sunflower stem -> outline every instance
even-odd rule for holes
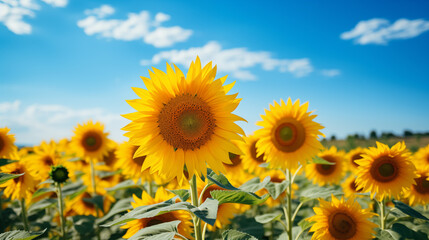
[[[205,223],[204,224],[202,232],[202,240],[206,239],[205,238],[205,237],[207,226],[209,224]]]
[[[91,158],[90,163],[91,175],[91,179],[93,191],[93,198],[96,194],[96,187],[95,174],[95,170],[93,161]]]
[[[198,198],[197,183],[196,179],[196,175],[193,175],[193,176],[190,182],[192,205],[195,205],[193,206],[198,207],[199,205]],[[202,240],[202,236],[201,223],[200,219],[197,216],[193,215],[194,230],[195,236],[195,240]]]
[[[59,209],[61,233],[62,239],[66,239],[65,225],[65,221],[63,209],[63,199],[62,195],[61,184],[59,183],[55,183],[57,189],[58,197],[57,196]]]
[[[292,228],[293,224],[292,215],[292,175],[290,171],[291,170],[287,170],[287,176],[289,181],[287,199],[288,199],[287,204],[288,205],[287,207],[288,229],[287,234],[288,232],[288,239],[291,240],[292,240]]]
[[[21,211],[22,220],[24,224],[24,229],[25,231],[29,231],[29,221],[28,223],[26,208],[25,203],[25,199],[21,199],[20,202],[22,213]]]
[[[380,226],[381,230],[384,230],[385,228],[385,203],[384,198],[380,201],[376,201],[379,203],[380,211]]]
[[[153,196],[153,185],[152,181],[149,181],[148,184],[148,193],[152,198]]]

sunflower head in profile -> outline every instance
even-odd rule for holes
[[[358,189],[362,188],[364,192],[371,192],[371,198],[375,196],[378,200],[382,200],[385,197],[394,197],[399,198],[403,191],[411,187],[411,185],[415,183],[414,179],[417,178],[416,169],[410,158],[410,152],[407,150],[404,142],[399,142],[391,148],[388,146],[379,142],[376,142],[377,147],[371,147],[365,150],[365,153],[361,155],[362,159],[355,161],[359,164],[356,182]]]
[[[414,158],[413,159],[416,166],[422,167],[424,168],[429,167],[429,144],[426,146],[421,148],[414,154]]]
[[[310,160],[319,150],[323,148],[321,144],[318,140],[318,135],[325,136],[319,131],[324,128],[318,123],[313,121],[317,115],[311,115],[312,112],[307,112],[308,106],[308,102],[301,105],[299,99],[294,102],[289,98],[286,103],[282,100],[278,103],[274,101],[274,105],[270,105],[269,110],[265,110],[265,115],[261,115],[263,120],[256,123],[263,128],[255,132],[260,138],[255,145],[258,150],[257,158],[264,154],[271,167],[275,168],[288,169],[293,170],[298,168],[298,163],[305,165],[307,160]]]
[[[177,211],[173,211],[162,214],[149,218],[136,219],[126,223],[126,225],[122,226],[123,229],[127,229],[127,231],[123,238],[127,239],[131,237],[135,234],[141,229],[155,225],[167,222],[179,220],[181,221],[178,226],[178,233],[184,236],[189,239],[192,239],[191,235],[192,231],[191,225],[192,227],[191,217],[188,212],[181,210]],[[133,196],[134,202],[130,202],[134,209],[140,206],[145,206],[154,204],[166,201],[174,197],[174,195],[166,191],[163,187],[158,188],[154,198],[153,198],[143,191],[141,199],[134,195]]]
[[[242,158],[243,164],[244,169],[248,171],[250,173],[255,175],[259,175],[265,171],[265,168],[259,166],[261,165],[261,164],[266,162],[266,158],[264,154],[265,153],[260,153],[259,155],[256,146],[256,144],[259,138],[258,136],[254,135],[250,135],[246,137],[244,137],[245,142],[237,142],[238,145],[243,152]]]
[[[354,173],[356,173],[359,165],[355,162],[363,157],[360,155],[364,153],[364,149],[360,147],[356,147],[358,148],[353,149],[346,154],[346,158],[348,162],[348,170],[349,170]]]
[[[378,226],[369,220],[375,214],[366,209],[362,209],[360,205],[352,199],[345,201],[343,197],[339,200],[333,195],[331,203],[320,198],[320,207],[314,207],[315,215],[307,219],[307,221],[316,223],[311,227],[310,232],[314,232],[312,239],[334,240],[341,239],[359,240],[372,239],[376,231],[372,230]]]
[[[61,159],[57,150],[56,142],[52,141],[48,143],[43,140],[40,145],[33,148],[34,154],[32,154],[26,158],[28,169],[35,178],[42,181],[49,179],[49,173],[51,169],[51,166],[54,166],[62,164],[63,160]]]
[[[418,168],[417,173],[418,177],[413,180],[415,180],[415,184],[414,184],[405,192],[404,197],[404,198],[409,199],[409,205],[418,204],[424,205],[429,203],[429,167],[424,167],[426,168]]]
[[[305,169],[306,175],[308,179],[312,179],[314,184],[317,184],[321,186],[328,184],[336,184],[340,182],[343,177],[345,173],[346,164],[345,159],[345,153],[342,151],[338,151],[336,147],[333,146],[328,149],[326,149],[318,154],[318,158],[319,157],[327,161],[336,164],[332,165],[313,163],[307,165]]]
[[[6,127],[4,128],[0,128],[0,158],[10,159],[15,155],[13,154],[17,151],[17,147],[14,144],[15,139],[14,135],[7,133],[11,130],[10,129]],[[12,160],[17,160],[15,159],[14,159]]]
[[[132,121],[122,129],[128,132],[124,135],[130,138],[130,143],[139,147],[135,153],[134,158],[146,156],[142,169],[144,170],[149,168],[151,173],[157,172],[166,179],[178,178],[180,183],[183,178],[183,170],[185,165],[190,177],[197,175],[206,175],[207,165],[217,173],[224,171],[223,163],[231,163],[228,153],[243,154],[230,140],[242,140],[243,130],[234,122],[245,119],[231,113],[237,108],[241,99],[237,99],[237,94],[227,95],[234,83],[224,85],[227,76],[215,80],[216,68],[210,63],[202,68],[199,57],[192,63],[186,76],[174,64],[174,70],[168,63],[166,73],[154,68],[149,72],[150,78],[142,77],[147,90],[139,88],[132,88],[140,98],[127,101],[138,112],[122,115]]]
[[[109,149],[114,146],[114,142],[108,139],[108,133],[104,132],[104,126],[99,122],[94,122],[91,120],[86,123],[82,125],[78,124],[74,131],[74,136],[73,136],[70,144],[77,156],[83,158],[88,161],[94,160],[95,161],[102,161],[103,157],[108,155]]]
[[[362,189],[358,189],[355,181],[357,176],[351,175],[341,184],[341,188],[342,187],[345,197],[362,197],[365,195],[357,195],[358,193],[362,193]]]

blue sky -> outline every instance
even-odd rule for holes
[[[128,122],[118,115],[134,111],[124,100],[136,98],[130,87],[145,87],[138,76],[147,76],[150,65],[165,71],[165,62],[176,62],[183,70],[198,53],[204,62],[211,60],[218,65],[218,77],[229,74],[228,81],[237,81],[234,89],[243,100],[236,113],[250,122],[241,124],[248,134],[257,128],[256,123],[269,103],[290,97],[294,100],[309,101],[310,107],[319,116],[315,119],[325,126],[324,132],[328,137],[335,133],[340,138],[352,133],[368,134],[372,129],[402,133],[405,128],[415,131],[429,131],[429,1],[376,1],[274,1],[269,4],[253,3],[249,1],[186,1],[89,1],[57,0],[0,0],[0,127],[9,126],[20,144],[35,144],[44,139],[70,137],[75,125],[90,118],[103,121],[115,140],[126,140],[119,129]]]

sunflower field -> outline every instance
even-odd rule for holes
[[[323,128],[307,104],[291,98],[276,100],[266,108],[258,123],[259,129],[247,135],[237,123],[246,119],[233,113],[241,101],[233,90],[234,83],[225,84],[226,77],[216,78],[217,68],[210,63],[203,67],[198,56],[185,75],[175,64],[167,64],[165,72],[154,68],[149,71],[149,78],[142,77],[143,85],[133,88],[137,98],[126,102],[136,111],[123,115],[130,123],[123,127],[128,142],[117,143],[111,140],[102,123],[90,120],[76,125],[71,139],[44,141],[37,146],[17,147],[15,143],[14,130],[0,125],[0,192],[1,196],[0,239],[145,239],[149,240],[190,239],[287,239],[291,240],[308,239],[332,240],[341,239],[429,239],[429,145],[411,151],[403,142],[377,142],[373,145],[352,148],[322,145]]]

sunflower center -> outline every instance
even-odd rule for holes
[[[158,121],[160,132],[165,141],[176,149],[179,148],[185,150],[193,150],[202,146],[212,138],[210,137],[214,134],[215,124],[215,119],[208,104],[199,97],[188,94],[177,96],[170,100],[162,109],[158,117]]]
[[[335,165],[321,164],[316,164],[316,169],[320,174],[325,175],[329,175],[333,173],[334,172],[336,168],[336,164]],[[329,162],[336,163],[335,159],[333,157],[329,156],[323,156],[322,158],[327,161]]]
[[[24,172],[23,169],[19,168],[14,171],[10,173],[12,174],[20,174]],[[15,184],[21,181],[22,179],[23,181],[23,175],[19,177],[13,179],[15,183]]]
[[[350,182],[350,188],[355,192],[361,192],[362,190],[362,188],[358,189],[357,190],[357,185],[355,181],[356,180]]]
[[[231,160],[232,164],[227,164],[225,165],[233,167],[239,165],[241,162],[242,161],[240,155],[235,154],[230,152],[229,155],[229,159]]]
[[[375,160],[371,167],[370,172],[374,180],[381,182],[389,182],[393,180],[397,177],[398,173],[398,167],[395,161],[395,159],[387,156],[383,156]]]
[[[422,176],[420,177],[415,179],[416,184],[414,185],[413,186],[416,191],[421,194],[429,194],[429,181],[427,179],[428,176]]]
[[[305,140],[305,130],[302,124],[296,120],[292,118],[287,118],[280,120],[276,127],[273,128],[271,136],[273,142],[277,149],[284,152],[293,152],[300,148],[304,144]]]
[[[116,158],[115,151],[113,150],[108,152],[108,155],[103,157],[103,162],[104,160],[105,165],[110,166],[111,166],[116,162]]]
[[[356,153],[358,154],[354,154],[351,159],[352,160],[352,164],[356,167],[360,166],[359,165],[359,164],[356,163],[356,160],[358,160],[362,159],[361,154],[362,153]]]
[[[349,239],[353,237],[356,233],[356,225],[352,218],[345,213],[340,212],[334,214],[331,217],[329,221],[329,227],[328,229],[330,233],[334,238],[339,239]]]
[[[102,145],[102,139],[100,135],[98,133],[90,131],[90,132],[85,133],[82,139],[81,143],[83,147],[84,147],[86,151],[92,152],[96,151],[100,149]]]
[[[258,158],[257,156],[256,145],[256,141],[255,141],[251,144],[250,149],[250,151],[252,159],[257,161],[257,162],[261,163],[265,162],[264,159],[264,154],[261,154]]]
[[[43,163],[48,166],[50,166],[54,164],[53,159],[52,160],[51,156],[45,156],[43,159]]]
[[[281,178],[277,176],[271,176],[271,177],[270,181],[274,183],[279,183],[283,182],[284,179]]]

